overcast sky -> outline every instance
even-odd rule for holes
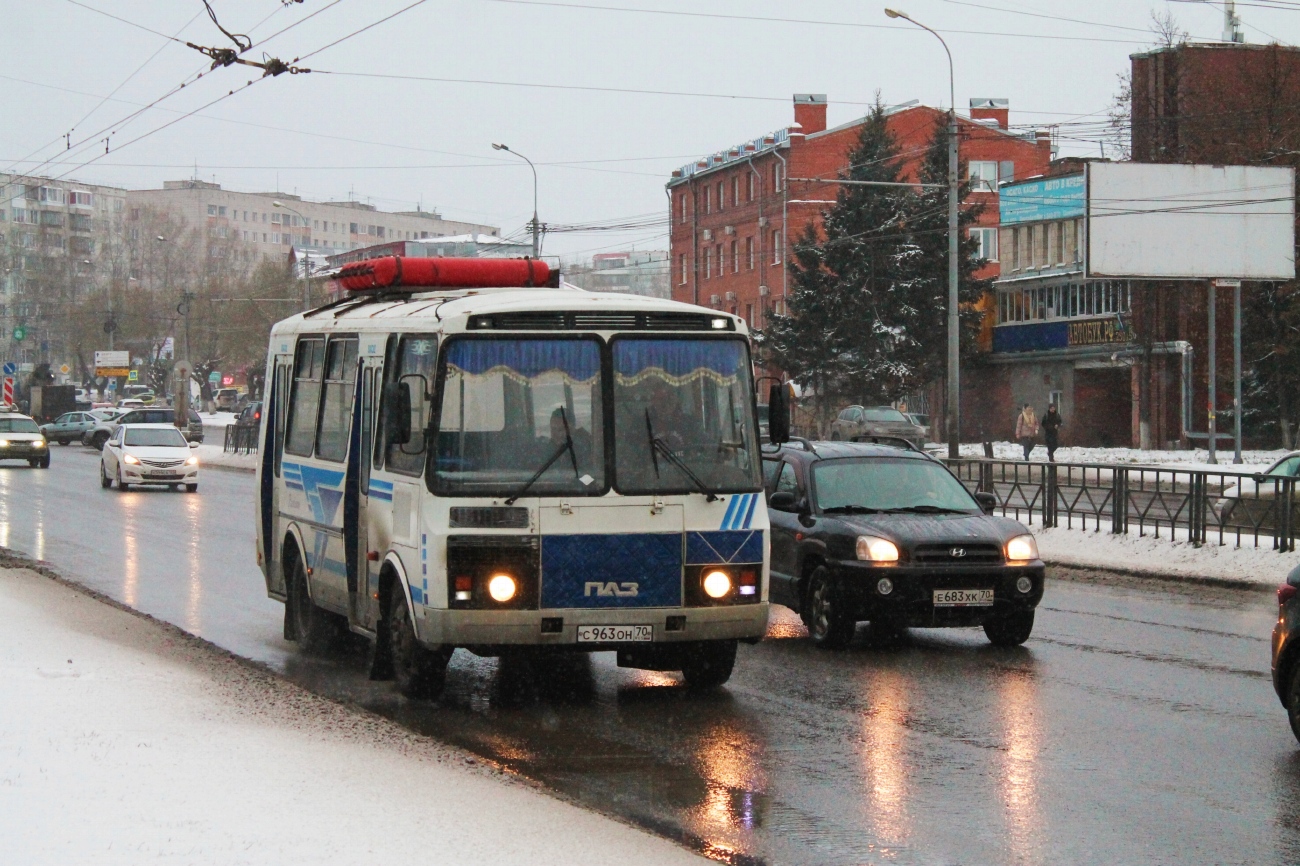
[[[208,46],[231,46],[197,0],[7,0],[0,49],[0,167],[136,188],[193,176],[247,192],[279,189],[315,199],[357,198],[385,209],[435,208],[449,218],[499,225],[506,234],[519,231],[531,214],[532,180],[527,165],[490,148],[500,140],[538,164],[541,220],[555,224],[619,222],[665,214],[664,182],[674,167],[790,123],[793,92],[827,93],[832,126],[860,116],[877,91],[890,104],[912,100],[947,106],[948,70],[939,41],[909,24],[888,20],[877,0],[573,0],[429,0],[318,53],[309,54],[412,4],[415,0],[209,0],[225,30],[252,37],[248,59],[301,57],[313,74],[260,79],[261,71],[237,65],[194,78],[208,63],[198,52],[142,28]],[[1131,54],[1154,44],[1150,14],[1169,11],[1194,38],[1219,39],[1223,24],[1222,4],[1153,0],[888,0],[943,33],[954,55],[958,109],[972,97],[1009,97],[1013,126],[1062,125],[1062,153],[1098,154],[1097,130]],[[1247,42],[1300,41],[1300,3],[1257,0],[1238,5]],[[558,254],[667,247],[663,228],[630,233],[550,235],[544,252]],[[192,83],[147,111],[125,119],[185,81]]]

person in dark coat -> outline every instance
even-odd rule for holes
[[[1049,462],[1054,462],[1054,454],[1059,446],[1059,431],[1063,421],[1056,404],[1052,403],[1048,408],[1046,413],[1041,422],[1044,433]]]

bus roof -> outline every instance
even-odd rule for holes
[[[271,334],[283,336],[303,332],[358,331],[435,331],[445,333],[492,330],[503,331],[690,331],[735,334],[748,334],[744,319],[731,313],[665,299],[619,293],[597,293],[574,288],[484,288],[476,289],[437,289],[390,295],[354,296],[280,321]]]

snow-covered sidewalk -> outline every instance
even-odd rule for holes
[[[145,862],[200,864],[372,863],[523,864],[683,864],[708,862],[664,840],[564,803],[384,719],[326,701],[169,627],[111,606],[28,570],[0,569],[0,758],[0,849],[7,864],[134,864]]]
[[[1055,456],[1057,463],[1074,463],[1171,466],[1229,472],[1243,472],[1260,471],[1288,452],[1281,450],[1243,450],[1243,465],[1234,465],[1232,461],[1234,454],[1231,447],[1218,449],[1216,457],[1218,464],[1209,464],[1207,449],[1177,450],[1143,450],[1130,448],[1062,447],[1057,449]],[[993,443],[994,458],[1002,460],[1023,460],[1023,449],[1018,443],[1001,441]],[[983,446],[977,442],[960,445],[961,457],[984,457]],[[1046,448],[1040,441],[1031,454],[1031,461],[1040,462],[1048,460]],[[941,450],[940,456],[946,455],[946,450]]]

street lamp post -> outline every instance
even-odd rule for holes
[[[955,78],[952,55],[946,43],[938,33],[901,11],[885,9],[887,17],[905,20],[934,35],[941,43],[947,56],[950,74],[950,105],[948,129],[949,141],[948,152],[949,162],[948,179],[949,197],[948,216],[949,252],[947,376],[948,380],[946,418],[949,458],[959,457],[960,429],[960,375],[959,362],[960,340],[958,288],[959,280],[959,222],[958,218],[959,184],[958,123],[955,105]]]
[[[307,271],[305,247],[304,248],[304,257],[301,276],[302,292],[302,306],[304,311],[311,309],[310,288],[310,284],[307,278]],[[286,205],[277,199],[272,202],[273,207],[289,211],[299,217],[303,221],[304,227],[308,219],[295,209]]]
[[[540,255],[540,226],[537,207],[538,199],[538,188],[537,175],[534,164],[525,155],[510,149],[507,145],[500,143],[493,143],[492,147],[496,150],[507,152],[519,157],[529,164],[533,174],[534,186],[534,208],[530,225],[532,240],[532,256],[535,260]]]

